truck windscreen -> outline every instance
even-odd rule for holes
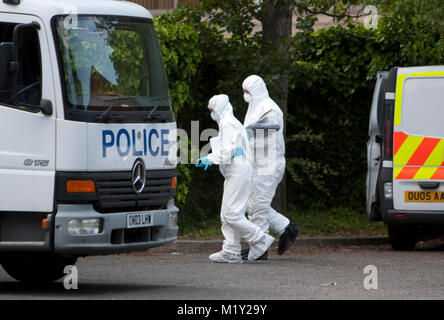
[[[64,84],[65,102],[65,117],[74,120],[93,122],[109,121],[110,116],[114,115],[114,119],[127,120],[125,115],[145,115],[145,118],[137,120],[155,120],[156,113],[164,111],[171,112],[171,106],[167,80],[159,45],[152,20],[110,16],[77,16],[75,20],[63,15],[54,18],[53,25],[55,30],[59,52],[59,60],[62,66],[61,75]]]

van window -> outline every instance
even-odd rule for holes
[[[405,81],[402,108],[401,122],[403,131],[408,134],[419,136],[435,137],[440,138],[444,137],[444,78],[410,78]]]
[[[383,112],[385,107],[384,104],[385,99],[385,95],[387,91],[387,84],[388,80],[386,75],[382,75],[378,99],[377,108],[377,115],[378,127],[380,131],[382,131],[384,127],[383,120]]]
[[[25,29],[20,32],[20,40],[18,46],[18,55],[19,69],[17,77],[17,100],[20,108],[28,110],[29,108],[20,107],[20,104],[35,105],[39,105],[41,98],[41,76],[42,78],[40,48],[38,34],[36,30],[29,28],[30,29]],[[13,42],[13,31],[16,24],[6,23],[0,23],[0,42]],[[0,103],[10,105],[13,103],[12,96],[12,85],[10,89],[0,91]]]

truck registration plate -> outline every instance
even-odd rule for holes
[[[142,213],[137,213],[127,214],[126,219],[127,217],[127,228],[139,228],[149,226],[153,225],[152,224],[152,218],[151,213],[148,213],[144,212]]]

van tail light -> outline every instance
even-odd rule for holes
[[[392,122],[387,120],[385,123],[384,132],[384,157],[385,159],[394,157],[393,156],[393,124]]]

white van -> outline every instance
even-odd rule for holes
[[[62,277],[65,266],[74,264],[78,256],[108,254],[144,250],[176,240],[178,232],[176,221],[178,210],[174,203],[176,180],[176,123],[173,114],[166,75],[151,14],[142,7],[129,2],[109,0],[62,0],[52,1],[30,0],[0,0],[0,261],[5,270],[16,279],[31,282],[52,281]]]
[[[424,67],[395,68],[388,72],[378,72],[371,110],[367,151],[368,160],[367,187],[367,215],[369,221],[383,220],[388,226],[389,239],[393,248],[397,250],[410,250],[414,248],[420,235],[426,233],[444,233],[444,65]]]

